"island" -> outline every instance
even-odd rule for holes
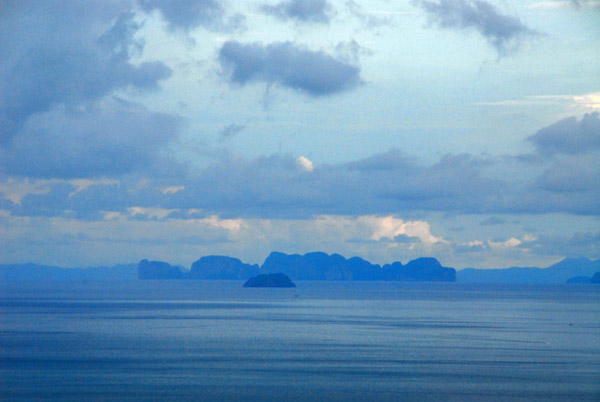
[[[297,287],[291,280],[288,276],[282,273],[273,273],[271,274],[261,274],[257,276],[251,278],[247,280],[243,286],[246,287],[275,287],[286,288]]]

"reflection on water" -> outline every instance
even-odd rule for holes
[[[531,401],[600,400],[600,289],[592,286],[496,286],[457,284],[435,284],[319,282],[299,282],[296,289],[244,289],[238,281],[144,281],[126,283],[0,284],[0,399],[15,401],[43,401],[250,400],[380,400]]]

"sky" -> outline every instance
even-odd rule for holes
[[[600,257],[600,1],[481,0],[90,0],[0,1],[0,263],[34,263],[72,267],[133,263],[145,258],[188,266],[203,255],[228,255],[259,264],[274,250],[294,254],[316,251],[363,257],[374,263],[405,262],[421,256],[437,257],[444,266],[490,268],[514,266],[548,266],[566,257]]]

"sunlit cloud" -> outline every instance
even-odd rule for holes
[[[485,102],[479,102],[472,104],[478,106],[506,106],[510,107],[546,105],[564,105],[569,108],[581,112],[590,112],[600,110],[600,92],[593,93],[590,93],[578,95],[543,95],[527,96],[520,99],[513,99]]]
[[[296,159],[296,163],[299,168],[303,171],[307,172],[311,172],[314,170],[314,166],[312,161],[307,158],[303,156],[301,156]]]

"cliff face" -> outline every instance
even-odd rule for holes
[[[278,252],[272,252],[261,267],[261,272],[269,273],[282,272],[297,280],[372,280],[377,279],[377,274],[380,267],[357,257],[352,258],[348,260],[337,254],[329,255],[322,252],[315,252],[302,255],[295,254],[289,255]]]
[[[206,256],[201,258],[192,264],[188,277],[191,279],[212,279],[241,280],[246,279],[259,274],[259,269],[258,265],[254,265],[246,264],[236,258],[224,256]]]
[[[138,266],[138,279],[207,279],[230,280],[246,280],[261,274],[282,273],[296,280],[352,280],[356,281],[377,280],[406,281],[442,281],[451,282],[456,280],[456,271],[452,268],[443,267],[435,258],[419,258],[404,265],[399,262],[388,264],[382,267],[357,257],[347,259],[338,254],[329,255],[322,252],[315,252],[302,255],[296,254],[290,255],[279,252],[272,252],[262,266],[246,264],[236,258],[224,256],[205,256],[193,263],[190,272],[182,272],[178,267],[174,267],[165,262],[142,260]]]
[[[382,267],[357,257],[347,259],[337,254],[329,255],[321,252],[309,253],[305,255],[289,255],[274,251],[265,261],[261,268],[261,272],[269,273],[282,272],[297,280],[382,280],[405,281],[443,281],[452,282],[456,280],[456,271],[452,268],[443,267],[435,258],[420,258],[403,265],[399,262],[388,264]]]
[[[140,261],[138,265],[138,279],[183,279],[184,275],[179,268],[171,266],[171,265],[165,262],[155,261],[149,261],[145,259]]]
[[[436,258],[419,258],[404,265],[398,262],[391,264],[387,264],[383,266],[384,275],[387,280],[406,281],[437,281],[452,282],[456,281],[456,269],[443,267]]]

